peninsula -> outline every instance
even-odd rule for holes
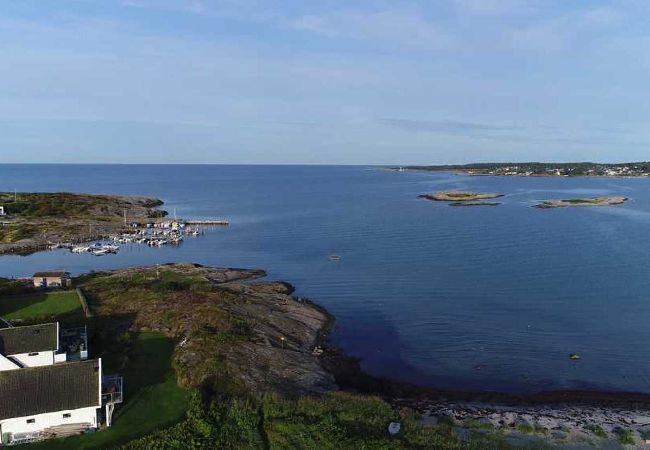
[[[569,207],[607,206],[624,204],[628,200],[626,197],[618,196],[603,196],[605,197],[584,198],[580,198],[560,200],[549,200],[543,201],[533,206],[542,209],[562,208]]]
[[[6,193],[0,193],[0,253],[28,253],[43,249],[52,243],[89,241],[117,233],[125,228],[126,222],[141,222],[154,220],[166,216],[167,212],[158,208],[164,203],[157,198],[143,197],[65,193]]]
[[[390,170],[403,171],[452,172],[462,173],[470,175],[499,176],[590,176],[633,177],[650,176],[650,162],[606,163],[579,162],[567,163],[541,162],[508,162],[506,163],[478,163],[459,165],[439,165],[391,167]]]
[[[322,308],[303,298],[292,297],[293,287],[285,282],[261,280],[266,274],[263,270],[207,267],[196,264],[167,264],[90,273],[75,279],[87,309],[74,312],[46,294],[48,305],[50,321],[62,321],[68,326],[87,325],[97,346],[92,356],[104,359],[107,372],[124,376],[124,404],[117,407],[111,429],[37,444],[35,449],[100,448],[142,449],[187,447],[198,448],[334,448],[345,442],[344,448],[360,448],[372,441],[374,449],[432,448],[466,450],[510,448],[512,444],[530,448],[590,442],[597,446],[639,442],[648,434],[650,395],[560,391],[520,396],[511,394],[441,391],[373,377],[360,370],[358,361],[328,346],[326,338],[334,319]],[[0,291],[0,307],[5,305],[16,325],[34,324],[32,300],[27,292],[18,296]]]

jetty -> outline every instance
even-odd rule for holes
[[[217,226],[225,226],[229,225],[229,221],[225,219],[187,219],[182,222],[188,225],[196,225]]]

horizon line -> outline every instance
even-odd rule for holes
[[[480,161],[457,163],[411,163],[407,164],[391,163],[387,164],[375,163],[240,163],[192,162],[163,162],[153,163],[131,162],[0,162],[0,166],[33,165],[70,166],[98,165],[113,166],[118,166],[122,165],[127,166],[331,166],[368,167],[433,167],[456,166],[465,166],[491,164],[629,164],[650,163],[650,160],[645,161],[641,160],[597,161],[562,161],[524,160],[518,161],[510,160],[508,161]]]

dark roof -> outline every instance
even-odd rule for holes
[[[88,360],[80,362],[73,362],[39,367],[0,371],[0,420],[35,415],[50,412],[54,412],[96,406],[100,406],[100,365],[99,360]]]
[[[53,351],[58,350],[58,327],[56,323],[49,323],[29,326],[6,328],[0,329],[0,353],[6,356],[18,354],[45,351]]]
[[[50,278],[65,277],[69,277],[70,273],[68,272],[58,271],[54,271],[50,272],[38,272],[33,275],[33,278]]]

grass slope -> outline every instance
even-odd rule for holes
[[[9,320],[27,322],[27,323],[49,321],[54,319],[65,320],[81,319],[83,316],[79,299],[76,291],[54,291],[50,292],[36,292],[31,294],[14,296],[0,297],[0,316]]]
[[[53,450],[110,448],[177,422],[183,417],[187,408],[188,391],[178,388],[175,375],[170,363],[174,344],[161,334],[153,332],[142,332],[132,337],[132,341],[128,343],[128,354],[103,359],[105,373],[118,372],[124,376],[125,403],[115,408],[114,426],[104,431],[70,438],[48,441],[26,447],[41,450]],[[126,367],[120,367],[126,361]]]

